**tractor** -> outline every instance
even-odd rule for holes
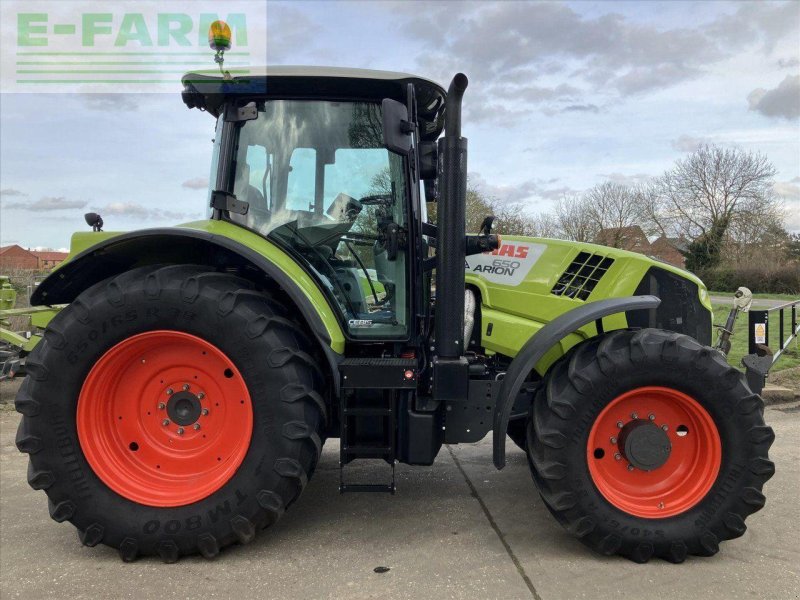
[[[569,532],[597,552],[645,562],[655,556],[679,564],[689,555],[713,556],[722,541],[744,535],[746,517],[764,506],[763,486],[775,471],[767,453],[775,434],[764,422],[762,399],[711,344],[711,304],[706,288],[695,275],[643,255],[587,243],[497,235],[489,214],[478,232],[466,233],[467,139],[462,136],[462,102],[469,80],[458,73],[446,89],[433,81],[404,73],[336,68],[275,67],[238,76],[200,71],[182,77],[184,105],[209,113],[216,120],[206,218],[173,227],[124,232],[103,231],[100,215],[86,215],[94,230],[73,234],[70,257],[34,290],[32,306],[53,307],[40,339],[26,359],[26,376],[15,402],[22,417],[15,443],[29,457],[28,484],[48,495],[50,517],[73,523],[83,544],[114,546],[125,562],[153,554],[170,563],[185,555],[217,556],[227,545],[250,542],[296,501],[317,467],[325,440],[339,438],[340,493],[395,492],[395,465],[432,465],[444,445],[478,442],[491,432],[494,466],[506,466],[506,437],[523,449],[544,505]],[[373,469],[353,469],[352,461],[372,461]],[[436,223],[428,222],[427,207],[436,201]]]

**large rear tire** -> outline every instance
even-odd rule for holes
[[[763,485],[775,472],[767,452],[775,437],[772,429],[764,424],[762,399],[750,391],[742,375],[717,352],[687,336],[651,328],[639,331],[618,331],[587,341],[551,368],[533,403],[528,431],[528,454],[533,477],[546,505],[561,524],[590,547],[606,555],[619,554],[641,563],[655,556],[681,563],[687,555],[715,555],[721,541],[744,535],[746,517],[764,506]]]
[[[209,272],[206,266],[141,267],[91,287],[55,317],[27,361],[28,374],[18,394],[15,407],[24,415],[17,434],[17,447],[30,455],[28,480],[32,488],[46,490],[52,519],[74,523],[85,546],[102,543],[119,549],[122,560],[129,561],[140,555],[160,555],[165,562],[173,562],[183,555],[199,553],[210,559],[229,543],[249,543],[259,530],[275,522],[299,495],[318,462],[325,419],[324,381],[303,328],[265,291],[232,274]]]

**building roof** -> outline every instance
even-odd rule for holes
[[[652,247],[658,247],[665,244],[681,252],[684,252],[688,250],[688,241],[682,237],[667,237],[662,235],[652,242]]]
[[[595,242],[605,245],[618,244],[620,248],[630,250],[634,248],[638,245],[645,247],[649,247],[649,242],[644,232],[640,226],[635,225],[633,226],[601,229],[595,237]]]
[[[2,254],[12,249],[16,248],[20,250],[22,250],[26,252],[31,252],[22,247],[17,244],[11,244],[13,245],[3,246],[5,247],[0,247],[0,254]]]
[[[68,255],[68,252],[48,251],[31,251],[31,253],[41,260],[52,261],[61,261],[65,260]]]
[[[623,227],[607,228],[601,229],[598,233],[598,237],[608,235],[617,235],[628,236],[645,235],[643,229],[638,225],[637,225]]]

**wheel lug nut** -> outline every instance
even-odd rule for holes
[[[195,423],[193,426],[194,431],[195,430],[199,430],[201,427],[199,423]]]
[[[180,426],[177,430],[178,435],[183,435],[184,431],[185,430],[181,427]]]
[[[205,408],[203,408],[201,414],[204,416],[208,416],[209,413],[209,409]]]
[[[667,431],[668,431],[668,425],[664,424],[663,426],[662,424],[662,430]]]
[[[183,390],[184,391],[188,391],[190,388],[189,384],[184,384],[182,388]]]
[[[615,460],[619,461],[620,459],[621,461],[621,454],[619,453],[615,453],[614,456]]]
[[[655,420],[655,415],[653,414],[649,414],[648,419],[651,421]]]
[[[202,392],[201,391],[198,395],[198,399],[202,400],[203,399],[205,398],[205,394]]]
[[[171,388],[169,388],[166,390],[166,394],[168,395],[172,395],[174,392],[175,391]]]
[[[622,421],[618,421],[617,423],[617,427],[621,429],[622,427],[623,429],[623,423]]]
[[[628,472],[629,471],[633,471],[634,470],[634,466],[631,464],[630,463],[627,467]]]
[[[613,436],[610,438],[610,442],[613,444],[616,444],[617,442],[617,438]]]
[[[632,412],[634,413],[631,413],[631,419],[635,419],[634,420],[638,419],[638,414],[636,412]]]
[[[170,423],[169,419],[165,419],[162,421],[162,425],[164,426],[168,426]]]
[[[166,408],[166,404],[162,402],[161,401],[158,405],[158,407],[160,410],[164,410]]]

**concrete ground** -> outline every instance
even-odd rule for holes
[[[797,545],[800,487],[800,404],[769,407],[765,416],[778,435],[771,454],[778,472],[766,486],[767,507],[749,519],[746,536],[723,544],[721,553],[711,558],[690,557],[682,566],[657,560],[645,565],[595,555],[562,530],[544,507],[533,486],[524,454],[511,445],[507,469],[497,472],[492,465],[490,441],[443,448],[433,468],[399,466],[397,495],[338,494],[338,451],[335,439],[326,446],[321,464],[301,498],[276,526],[247,546],[230,547],[214,562],[191,556],[169,566],[152,557],[125,565],[113,549],[81,547],[73,526],[50,521],[44,493],[31,490],[25,480],[27,457],[17,452],[13,441],[19,417],[9,405],[0,406],[0,597],[5,598],[165,598],[390,598],[615,599],[788,599],[800,597],[800,552]],[[390,568],[386,573],[373,572],[379,566]]]

